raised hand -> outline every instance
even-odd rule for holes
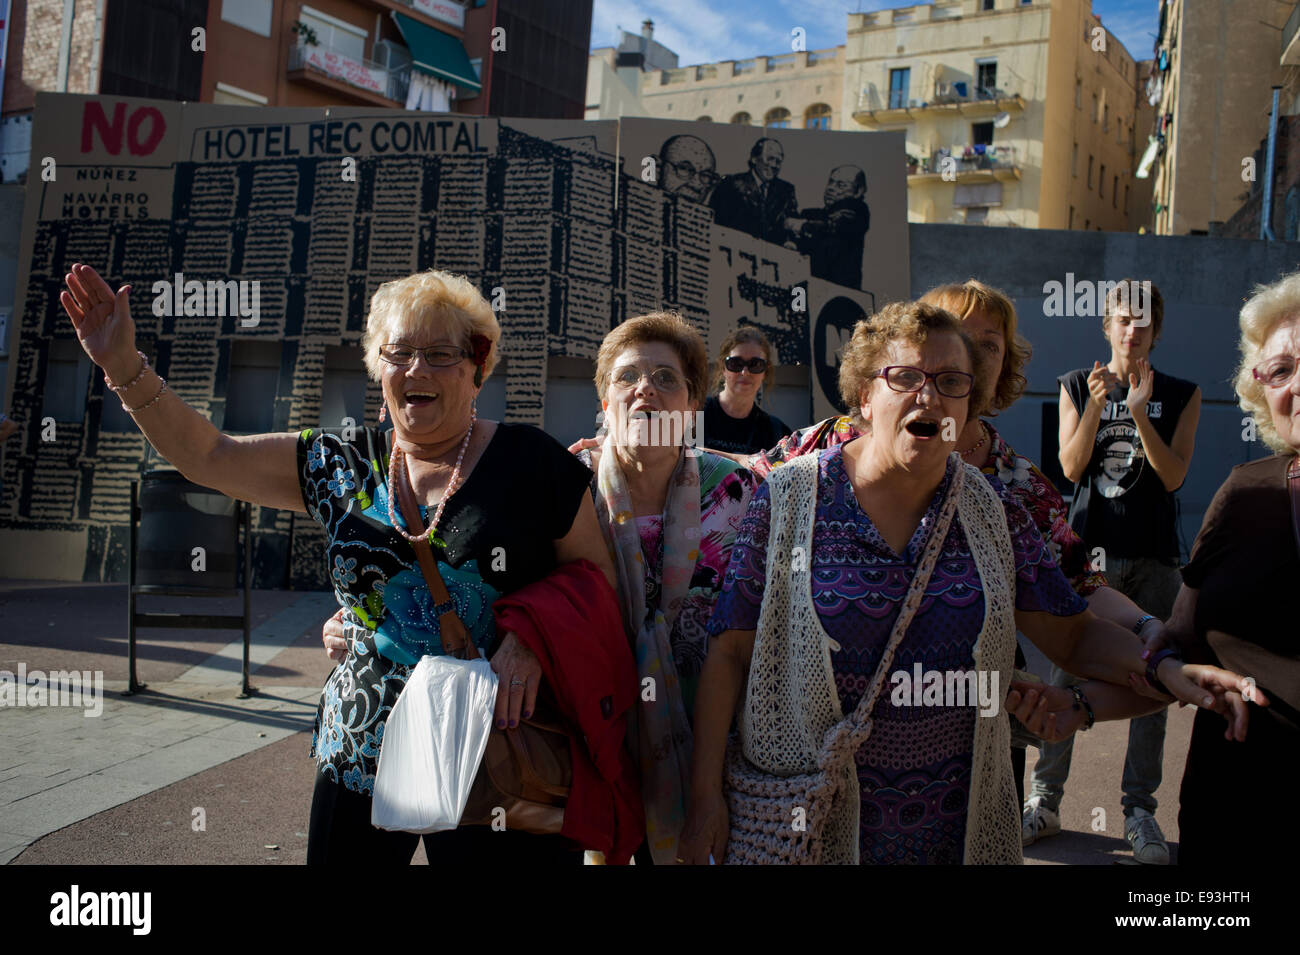
[[[65,275],[66,290],[60,294],[60,301],[72,322],[81,345],[93,362],[103,370],[116,384],[125,384],[139,369],[140,363],[136,356],[135,331],[128,300],[131,287],[125,284],[115,293],[92,267],[75,263],[71,271]]]
[[[1130,415],[1138,415],[1145,414],[1147,404],[1152,394],[1154,379],[1154,371],[1149,361],[1145,358],[1137,360],[1140,376],[1129,373],[1129,389],[1126,402]]]
[[[1110,392],[1119,379],[1108,368],[1098,361],[1094,361],[1094,367],[1088,376],[1087,383],[1091,399],[1100,409],[1104,409]]]

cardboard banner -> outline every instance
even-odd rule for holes
[[[337,425],[321,420],[329,349],[359,345],[371,296],[381,283],[433,267],[466,275],[492,301],[501,323],[506,420],[544,425],[549,355],[592,360],[610,327],[642,311],[676,307],[715,345],[740,322],[762,326],[786,363],[813,364],[812,420],[835,405],[835,348],[857,316],[909,290],[902,135],[775,130],[784,163],[768,188],[746,168],[762,130],[695,124],[687,141],[674,123],[516,120],[374,108],[255,108],[94,96],[38,94],[12,344],[10,407],[19,420],[42,421],[48,376],[79,357],[73,329],[58,302],[63,276],[73,262],[90,263],[114,288],[130,282],[137,340],[174,391],[222,429],[238,396],[228,393],[238,348],[261,347],[271,370],[259,400],[276,432]],[[129,481],[157,459],[88,369],[68,401],[83,403],[57,423],[57,440],[30,440],[5,456],[0,526],[30,537],[46,574],[74,579],[122,579]],[[327,585],[309,544],[311,530],[276,511],[257,521],[257,580],[281,581],[291,549],[295,585]],[[715,158],[716,176],[688,165],[700,142]],[[371,381],[355,420],[372,420],[380,397]],[[771,167],[773,145],[760,143],[756,156]],[[656,175],[646,178],[644,156],[653,157]]]

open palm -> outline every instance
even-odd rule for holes
[[[61,293],[60,301],[72,321],[82,347],[95,364],[109,372],[115,363],[129,362],[135,356],[135,332],[128,301],[130,286],[125,284],[115,294],[101,276],[90,266],[75,264],[65,278],[66,290]]]

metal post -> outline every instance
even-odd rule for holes
[[[242,505],[242,512],[244,532],[243,609],[243,650],[241,691],[238,698],[242,699],[247,698],[256,692],[250,685],[249,675],[250,671],[251,620],[250,609],[251,567],[251,506],[246,500]]]
[[[1280,86],[1272,86],[1272,107],[1268,134],[1264,192],[1261,210],[1260,238],[1273,241],[1275,237],[1271,224],[1275,154],[1278,118]]]
[[[135,604],[135,587],[137,564],[137,522],[139,518],[138,498],[139,481],[134,479],[131,483],[129,519],[128,584],[128,688],[122,695],[130,697],[146,686],[137,680],[137,670]]]

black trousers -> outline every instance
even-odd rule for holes
[[[478,826],[422,835],[377,829],[371,825],[372,799],[350,790],[317,772],[311,808],[307,857],[307,865],[356,864],[409,865],[419,841],[423,837],[428,864],[435,866],[486,866],[505,861],[543,866],[582,865],[584,852],[571,841],[558,835],[539,836],[517,831],[500,831]]]

